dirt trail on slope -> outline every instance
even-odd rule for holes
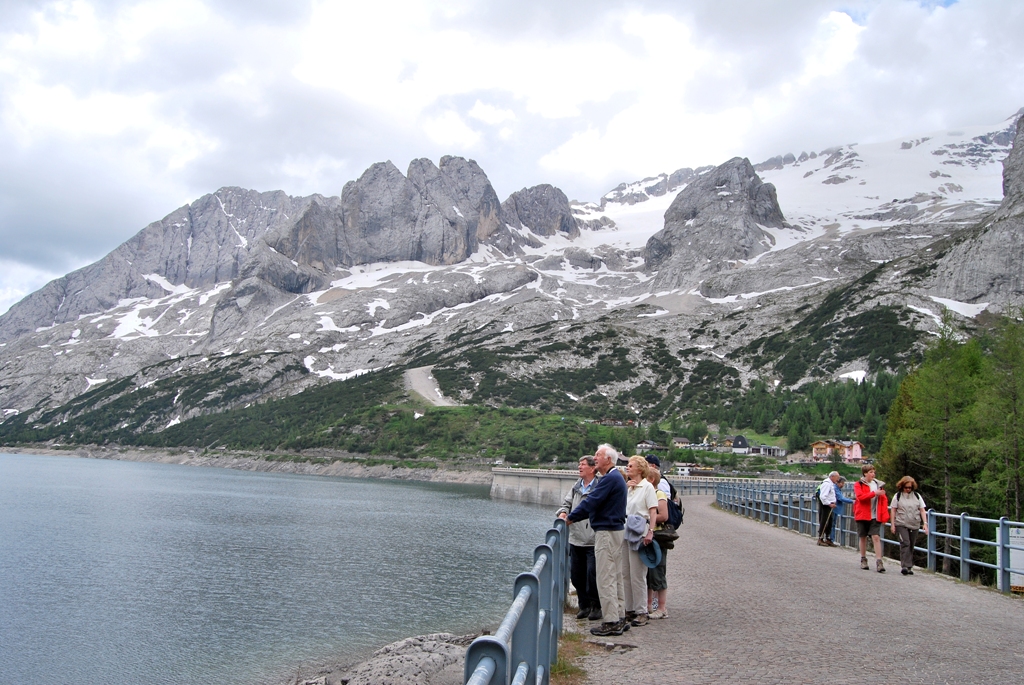
[[[438,384],[431,374],[432,366],[426,366],[408,370],[404,374],[405,389],[414,391],[436,406],[460,406],[457,402],[451,400],[442,394]]]

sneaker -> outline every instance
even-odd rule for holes
[[[588,618],[592,611],[588,608],[581,608],[576,615],[576,619],[580,619],[580,620]]]
[[[598,636],[615,636],[622,635],[623,631],[617,622],[604,622],[599,626],[590,629],[591,634]]]
[[[658,609],[649,614],[649,619],[662,619],[667,618],[667,611],[660,609]]]
[[[866,557],[861,557],[860,562],[860,568],[864,570],[869,570],[869,566]]]
[[[647,613],[637,614],[636,618],[631,621],[631,625],[634,626],[639,627],[647,625],[649,619]]]
[[[602,612],[600,607],[596,607],[592,609],[589,615],[589,620],[593,621],[602,620]]]
[[[883,562],[881,559],[877,559],[879,560],[876,560],[876,571],[879,573],[883,573],[886,571],[884,567]]]

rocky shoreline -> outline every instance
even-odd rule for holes
[[[282,685],[462,685],[463,679],[464,663],[466,648],[479,634],[457,636],[449,633],[437,633],[407,638],[393,643],[375,651],[368,659],[351,665],[331,665],[300,670],[299,674]]]
[[[304,454],[299,457],[310,461],[298,461],[291,458],[276,458],[268,459],[256,454],[226,451],[217,455],[157,449],[95,446],[80,446],[62,449],[51,446],[27,446],[23,447],[0,447],[0,452],[172,464],[192,466],[229,468],[248,471],[357,478],[369,478],[457,484],[490,485],[492,481],[490,466],[454,468],[440,465],[436,468],[414,468],[384,464],[366,465],[358,463],[358,457],[349,453],[323,452]]]

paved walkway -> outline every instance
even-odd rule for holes
[[[686,515],[680,538],[668,559],[669,617],[612,638],[593,638],[618,647],[585,658],[589,684],[816,683],[868,685],[887,683],[1024,683],[1024,601],[918,570],[914,576],[902,576],[896,561],[887,560],[887,573],[860,570],[855,551],[817,547],[813,539],[712,508],[713,497],[685,497]]]

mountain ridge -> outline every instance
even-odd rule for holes
[[[522,189],[501,203],[477,163],[457,157],[413,161],[406,176],[387,161],[375,165],[333,198],[221,188],[149,225],[101,260],[48,284],[0,317],[0,408],[5,416],[38,417],[61,407],[52,422],[123,401],[145,416],[130,430],[159,431],[188,418],[296,393],[319,384],[414,361],[433,364],[445,390],[463,402],[597,412],[626,403],[663,416],[685,411],[686,388],[696,383],[800,383],[905,366],[946,303],[966,317],[1016,303],[1021,288],[967,290],[941,270],[987,260],[1002,271],[994,241],[975,243],[973,256],[953,255],[989,222],[1012,227],[1018,199],[1019,149],[1008,157],[1010,200],[993,197],[994,168],[1021,130],[1007,142],[1004,128],[983,127],[956,136],[831,149],[828,155],[783,157],[780,168],[762,169],[741,158],[608,193],[601,205],[572,203],[553,185]],[[886,176],[890,168],[905,169],[894,182]]]

